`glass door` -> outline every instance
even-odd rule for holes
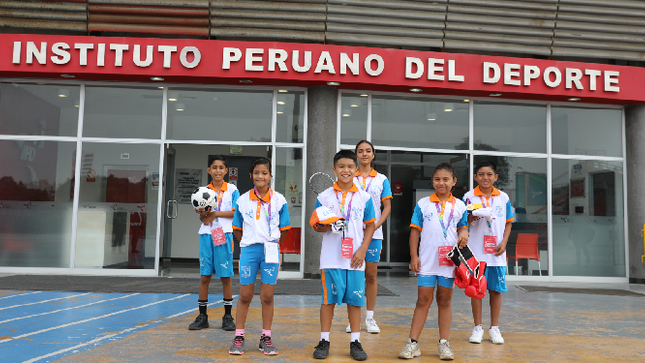
[[[160,275],[166,275],[170,273],[171,263],[171,249],[173,220],[177,217],[177,202],[175,198],[175,149],[171,146],[167,147],[164,169],[164,176],[162,179],[162,185],[165,204],[164,205],[162,232],[163,239],[160,257]]]

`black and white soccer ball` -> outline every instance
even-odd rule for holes
[[[200,207],[207,211],[216,207],[217,205],[217,194],[211,189],[207,187],[199,187],[191,194],[191,202],[195,210],[198,210]]]

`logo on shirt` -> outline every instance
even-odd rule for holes
[[[363,208],[352,207],[352,214],[351,218],[356,221],[360,221],[362,219],[363,215]]]
[[[353,292],[358,298],[362,298],[363,290],[361,289],[362,290],[354,291]]]
[[[369,249],[368,248],[367,253],[371,255],[369,256],[376,257],[376,255],[378,251],[378,249],[376,248],[373,249]]]
[[[266,273],[270,276],[272,277],[274,276],[273,274],[275,270],[275,267],[271,267],[273,268],[265,268],[264,271]]]
[[[249,278],[251,275],[251,270],[250,266],[242,266],[241,265],[240,270],[241,277],[245,278]]]
[[[497,217],[503,217],[503,210],[502,206],[496,206],[495,208],[495,212]]]
[[[228,267],[228,261],[227,261],[224,263],[220,264],[223,268],[227,269]]]
[[[249,219],[253,219],[254,217],[254,213],[252,211],[249,211],[245,212],[245,217]]]
[[[431,221],[434,214],[433,212],[430,212],[424,216],[427,221]]]
[[[332,289],[332,293],[333,295],[337,295],[338,294],[337,287],[335,283],[332,283],[331,287]]]

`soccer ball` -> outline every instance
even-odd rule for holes
[[[217,196],[215,192],[211,189],[207,187],[199,187],[191,194],[191,201],[193,206],[196,211],[201,207],[207,211],[217,206]]]

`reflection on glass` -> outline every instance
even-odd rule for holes
[[[412,154],[416,154],[416,159],[421,160],[416,163],[411,162],[399,163],[392,161],[391,166],[391,176],[387,172],[387,167],[379,162],[377,169],[389,178],[393,193],[392,210],[390,217],[390,228],[389,237],[391,241],[390,262],[409,262],[410,258],[408,240],[410,232],[410,221],[416,204],[418,200],[434,193],[431,178],[435,167],[442,162],[450,162],[455,167],[457,174],[457,181],[453,195],[458,198],[462,198],[469,185],[468,172],[469,164],[468,159],[458,154],[409,153],[412,160]],[[382,260],[386,260],[386,256],[382,254]]]
[[[474,105],[474,131],[475,149],[482,150],[491,150],[488,146],[500,151],[513,152],[546,153],[546,106],[535,106],[511,104],[487,103],[476,101]]]
[[[296,91],[288,91],[286,92],[279,92],[277,98],[276,112],[277,116],[277,129],[276,136],[277,142],[289,142],[298,143],[303,142],[304,103],[305,101],[304,92]]]
[[[86,92],[83,132],[84,136],[97,137],[140,138],[157,139],[161,137],[162,95],[162,90],[154,88],[96,87],[88,86]]]
[[[0,88],[0,134],[27,135],[70,136],[77,136],[80,92],[80,87],[73,85],[60,85],[1,83]]]
[[[460,100],[441,100],[421,98],[386,96],[372,96],[372,140],[376,145],[464,150],[468,148],[468,130],[469,104]]]
[[[83,170],[81,170],[80,195],[75,260],[75,266],[82,268],[154,268],[158,195],[158,184],[153,184],[151,179],[158,176],[160,145],[125,144],[83,143]]]
[[[283,194],[287,201],[291,225],[291,229],[279,248],[282,255],[281,269],[287,271],[299,271],[300,262],[302,229],[303,225],[301,218],[302,204],[304,193],[302,182],[303,160],[303,150],[300,148],[276,148],[276,160],[274,181],[275,189],[279,193]]]
[[[490,160],[496,164],[499,177],[494,186],[507,193],[514,211],[514,220],[506,249],[508,268],[508,274],[525,275],[540,275],[540,268],[543,276],[548,275],[548,230],[547,201],[546,159],[521,158],[502,156],[475,156],[474,165],[483,160]],[[527,243],[534,243],[536,236],[538,253],[534,253],[535,257],[530,259],[520,258],[517,262],[518,268],[516,269],[516,255],[518,244]],[[475,181],[474,186],[478,186]]]
[[[171,87],[168,92],[169,96],[167,128],[167,139],[181,139],[235,141],[271,141],[271,131],[273,91],[262,91],[204,90],[176,89]]]
[[[77,143],[67,142],[35,141],[0,141],[0,227],[0,266],[41,267],[69,267],[69,260],[72,228],[73,180],[73,167]]]
[[[567,107],[551,107],[552,127],[552,152],[556,154],[614,156],[622,156],[622,112],[618,109],[590,109]]]
[[[625,277],[624,247],[623,180],[622,162],[614,162],[590,160],[553,160],[553,238],[554,276],[586,276]]]
[[[367,103],[368,99],[367,94],[357,93],[343,93],[341,99],[341,143],[344,144],[354,145],[361,140],[366,139],[367,131]]]

